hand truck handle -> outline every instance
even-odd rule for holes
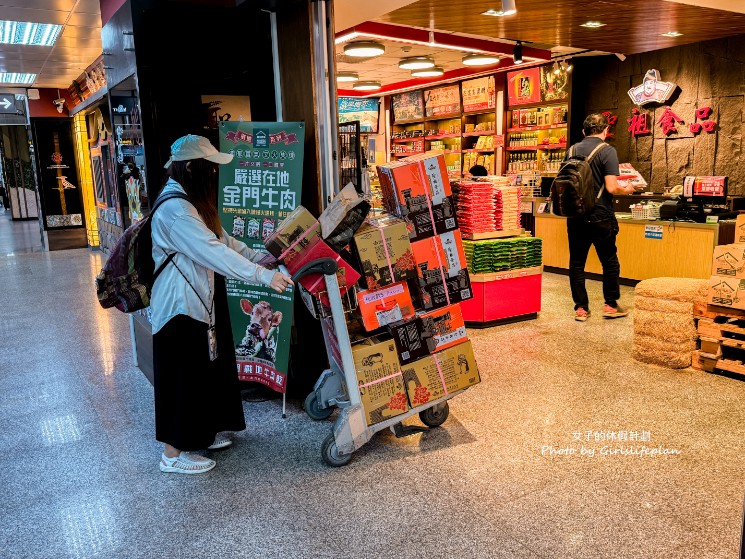
[[[330,258],[326,257],[307,263],[298,270],[292,277],[293,282],[296,282],[303,277],[310,274],[319,273],[326,275],[332,275],[336,273],[338,266],[336,261]]]

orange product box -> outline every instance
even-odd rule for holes
[[[425,153],[425,154],[409,157],[403,160],[378,166],[379,174],[385,175],[386,190],[390,193],[395,195],[398,208],[408,209],[411,202],[421,197],[428,196],[432,205],[441,204],[445,198],[452,195],[445,161],[442,154]]]
[[[442,283],[442,277],[435,277],[431,272],[436,271],[438,276],[441,268],[444,268],[445,278],[457,276],[459,271],[467,267],[467,263],[464,251],[460,232],[456,230],[412,243],[412,249],[419,278],[427,280],[426,283]]]
[[[366,331],[372,331],[392,323],[409,318],[414,317],[414,308],[407,283],[404,281],[390,285],[378,290],[359,291],[357,295],[358,305]]]

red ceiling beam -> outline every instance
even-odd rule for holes
[[[456,35],[433,30],[431,38],[428,30],[376,22],[366,22],[340,32],[336,34],[336,43],[342,43],[367,38],[374,38],[412,44],[429,45],[433,39],[435,46],[448,48],[464,52],[479,52],[512,55],[513,44]],[[538,49],[523,45],[523,59],[544,60],[550,60],[552,53],[548,50]]]

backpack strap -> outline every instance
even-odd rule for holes
[[[597,153],[609,145],[603,141],[601,143],[597,145],[589,155],[586,160],[589,166]],[[605,188],[605,184],[603,183],[600,188],[597,196],[595,200],[600,200],[601,197]]]
[[[169,193],[158,196],[148,216],[151,219],[155,212],[165,201],[178,198],[190,201],[186,194],[179,192],[169,192]],[[156,279],[167,265],[172,261],[177,252],[169,253],[166,259],[153,274],[152,283],[154,284]]]

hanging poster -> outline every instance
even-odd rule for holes
[[[395,122],[424,119],[424,106],[422,90],[397,94],[392,96],[392,105]]]
[[[266,252],[263,241],[275,230],[277,224],[300,204],[304,148],[304,129],[302,123],[267,123],[227,121],[220,123],[220,150],[235,155],[231,163],[220,166],[219,210],[223,227],[231,235],[255,250]],[[290,288],[280,295],[270,288],[227,278],[227,289],[239,380],[262,383],[280,393],[285,393],[287,377],[294,291]]]
[[[545,65],[540,67],[540,92],[542,101],[560,101],[568,98],[569,80],[570,74],[562,71],[557,75],[553,70],[552,65]]]
[[[338,113],[339,123],[355,121],[360,121],[360,132],[378,133],[379,107],[379,99],[375,98],[363,99],[351,97],[338,97]]]
[[[495,102],[496,98],[495,91],[495,79],[493,75],[469,80],[462,81],[463,112],[469,112],[492,109],[496,107]]]
[[[75,155],[70,124],[66,119],[36,119],[34,126],[35,138],[40,176],[40,190],[43,207],[45,229],[62,228],[83,228],[81,192],[79,188],[75,162]]]
[[[540,71],[538,67],[534,67],[508,72],[507,75],[507,84],[509,105],[514,106],[541,102],[540,76]]]
[[[456,85],[442,87],[424,91],[425,117],[434,117],[446,115],[460,114],[461,110],[460,91],[460,86]]]

